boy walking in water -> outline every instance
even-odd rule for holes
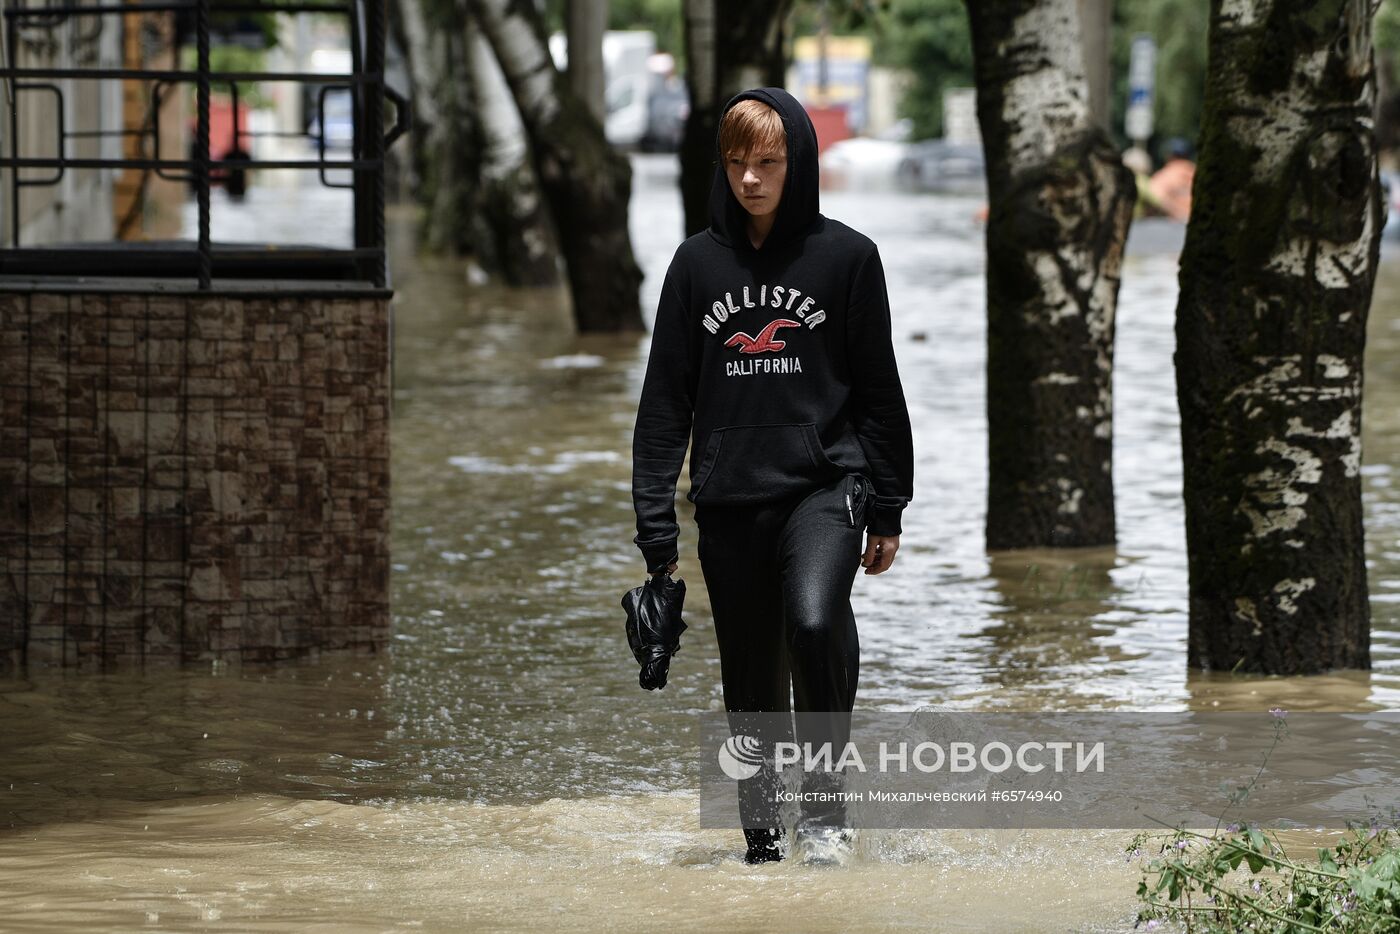
[[[691,447],[689,493],[699,534],[697,552],[711,603],[721,660],[724,701],[728,712],[828,714],[823,728],[804,738],[800,716],[798,742],[833,743],[833,759],[847,742],[858,677],[859,645],[849,596],[857,568],[879,575],[892,565],[899,547],[902,512],[912,497],[913,458],[910,422],[892,345],[890,312],[881,260],[873,240],[819,211],[818,140],[804,107],[780,87],[741,91],[726,104],[719,125],[709,227],[679,245],[663,283],[634,434],[632,489],[638,529],[635,539],[651,574],[676,570],[678,557],[674,494],[688,443]],[[784,830],[773,818],[773,776],[766,771],[738,783],[749,863],[782,859]],[[843,805],[808,805],[805,798],[795,844],[809,862],[841,861],[851,845]]]

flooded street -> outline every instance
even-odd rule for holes
[[[743,863],[740,831],[699,829],[691,736],[697,711],[722,709],[719,664],[682,470],[677,504],[688,629],[664,692],[643,693],[624,635],[620,595],[644,579],[630,496],[630,444],[649,339],[574,334],[564,289],[516,290],[476,284],[460,261],[414,257],[410,214],[391,208],[394,331],[392,647],[383,655],[269,669],[96,675],[38,671],[0,684],[0,912],[7,930],[487,931],[601,929],[1067,931],[1131,931],[1139,868],[1122,857],[1133,831],[864,831],[858,863],[840,870]],[[859,708],[975,710],[1373,710],[1400,707],[1400,254],[1388,241],[1369,325],[1362,458],[1373,616],[1373,670],[1300,679],[1188,675],[1185,669],[1187,583],[1172,345],[1177,255],[1142,242],[1126,261],[1117,326],[1115,393],[1117,548],[988,557],[982,545],[985,492],[983,245],[976,200],[889,192],[823,192],[821,209],[876,240],[889,278],[898,360],[915,432],[916,476],[896,567],[881,576],[856,575],[853,597],[861,644]],[[214,238],[308,240],[307,230],[349,230],[346,192],[253,190],[248,205],[215,204]],[[648,321],[682,226],[673,158],[635,157],[631,223]]]

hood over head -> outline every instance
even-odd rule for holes
[[[775,109],[781,117],[786,132],[787,158],[787,174],[775,221],[761,248],[755,250],[747,234],[748,212],[733,194],[728,181],[724,156],[719,150],[719,134],[717,129],[715,142],[716,166],[710,198],[710,233],[716,240],[738,251],[751,254],[772,252],[776,248],[807,233],[819,219],[819,182],[817,137],[812,121],[801,104],[785,88],[763,87],[738,92],[726,103],[720,115],[720,122],[731,107],[743,99],[756,99]]]

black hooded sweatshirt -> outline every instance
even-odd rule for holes
[[[766,87],[736,93],[723,110],[748,97],[767,103],[781,115],[787,137],[787,173],[774,224],[759,248],[754,248],[747,232],[748,212],[733,195],[717,140],[708,229],[685,240],[676,251],[663,283],[634,431],[632,488],[638,533],[634,539],[652,573],[679,559],[674,490],[690,442],[689,501],[699,504],[766,503],[820,487],[847,473],[862,472],[874,486],[866,523],[871,535],[900,535],[902,511],[912,497],[913,463],[911,427],[892,344],[890,311],[881,259],[873,240],[819,211],[818,149],[814,126],[801,104],[782,88]]]

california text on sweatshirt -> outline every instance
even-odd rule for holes
[[[732,193],[717,140],[708,229],[688,238],[677,249],[663,282],[634,431],[632,492],[637,521],[636,543],[652,573],[679,559],[674,493],[689,442],[691,446],[688,499],[695,504],[757,503],[780,499],[825,485],[847,473],[864,473],[874,487],[866,524],[870,535],[900,535],[902,510],[912,498],[913,462],[911,427],[892,343],[890,310],[881,258],[873,240],[819,211],[818,149],[814,127],[800,103],[782,88],[767,87],[739,92],[725,106],[725,111],[746,97],[761,100],[779,112],[786,128],[788,169],[773,228],[757,249],[745,229],[749,215]]]

